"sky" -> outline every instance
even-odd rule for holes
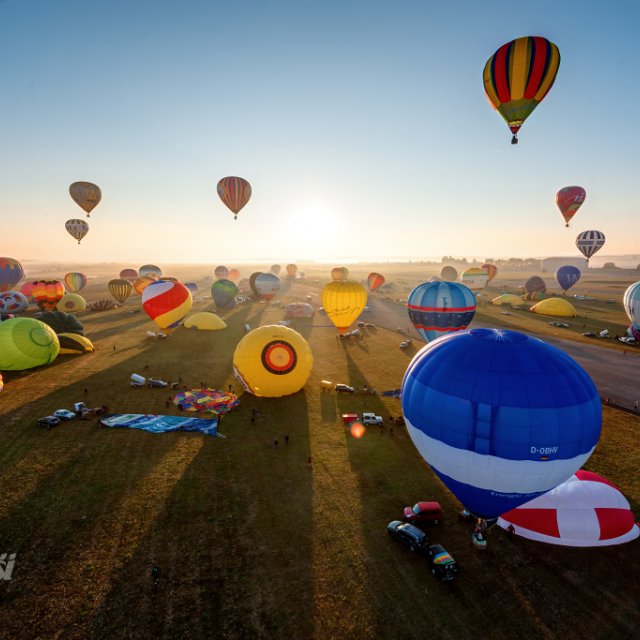
[[[450,255],[481,257],[576,255],[575,236],[584,229],[601,229],[607,238],[602,254],[640,254],[637,203],[640,87],[638,69],[640,4],[635,0],[539,0],[535,2],[402,0],[382,2],[371,0],[135,0],[0,0],[0,220],[0,254],[22,260],[153,263],[370,259]],[[485,98],[481,74],[486,60],[504,43],[524,35],[541,35],[559,45],[561,65],[552,91],[521,128],[519,145],[511,145],[509,128]],[[65,220],[86,217],[68,195],[68,184],[81,180],[97,183],[104,198],[88,219],[91,229],[80,245],[64,231]],[[217,180],[232,174],[250,181],[254,195],[235,221],[216,193]],[[567,230],[554,202],[557,189],[575,183],[587,189],[586,201]]]

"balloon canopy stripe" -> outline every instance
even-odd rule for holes
[[[432,307],[422,306],[411,304],[406,305],[409,309],[424,312],[436,312],[449,313],[472,312],[476,310],[476,306],[458,307]]]

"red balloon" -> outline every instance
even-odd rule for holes
[[[560,189],[556,195],[556,203],[568,227],[570,221],[583,203],[586,197],[586,193],[585,189],[579,186],[570,186]]]

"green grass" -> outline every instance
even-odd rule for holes
[[[459,504],[422,461],[404,429],[368,429],[363,439],[354,439],[340,422],[342,412],[369,410],[384,416],[400,414],[400,400],[362,395],[340,396],[320,390],[321,378],[380,390],[398,387],[411,355],[397,349],[398,334],[379,328],[370,331],[364,341],[339,342],[321,315],[296,327],[311,343],[315,360],[312,376],[302,392],[279,400],[242,395],[240,409],[225,417],[220,428],[226,440],[185,433],[158,435],[95,426],[95,421],[72,421],[49,431],[34,427],[37,418],[81,399],[93,406],[107,403],[112,411],[178,413],[174,405],[167,409],[168,390],[128,387],[129,374],[136,372],[199,386],[201,380],[222,389],[232,382],[231,358],[245,321],[255,326],[280,319],[283,311],[261,305],[239,307],[227,317],[229,329],[218,332],[177,331],[166,341],[148,340],[144,332],[155,327],[130,301],[123,310],[84,315],[85,328],[97,347],[94,355],[61,357],[50,367],[7,375],[0,401],[0,552],[18,552],[13,581],[0,583],[0,617],[3,637],[40,638],[471,638],[481,633],[492,638],[629,638],[639,624],[640,554],[638,543],[603,549],[565,549],[506,537],[499,529],[492,532],[488,551],[479,554],[470,543],[471,527],[457,519]],[[422,498],[440,500],[446,517],[429,537],[444,544],[461,565],[460,579],[451,587],[435,582],[423,561],[389,539],[384,528],[408,504]],[[640,504],[637,452],[640,444],[640,418],[606,409],[602,440],[588,466],[620,486],[637,510]],[[159,590],[153,593],[149,571],[155,560],[162,570]],[[262,418],[251,424],[251,408],[259,409]]]

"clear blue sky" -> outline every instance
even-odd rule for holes
[[[606,232],[605,254],[640,253],[637,200],[640,84],[638,80],[640,3],[560,0],[517,3],[498,1],[326,1],[0,0],[0,58],[2,138],[0,149],[0,254],[22,259],[152,262],[207,262],[313,258],[466,255],[484,257],[576,254],[574,239],[580,230],[595,228]],[[563,57],[554,88],[521,129],[519,146],[511,147],[508,127],[486,100],[481,82],[484,62],[501,44],[523,35],[543,35],[557,44]],[[103,200],[90,218],[91,231],[80,246],[65,232],[64,221],[85,215],[68,197],[68,184],[77,180],[95,181],[103,189]],[[217,198],[216,182],[225,175],[240,175],[252,182],[253,198],[236,220]],[[567,230],[553,200],[558,188],[575,183],[586,187],[587,200]]]

